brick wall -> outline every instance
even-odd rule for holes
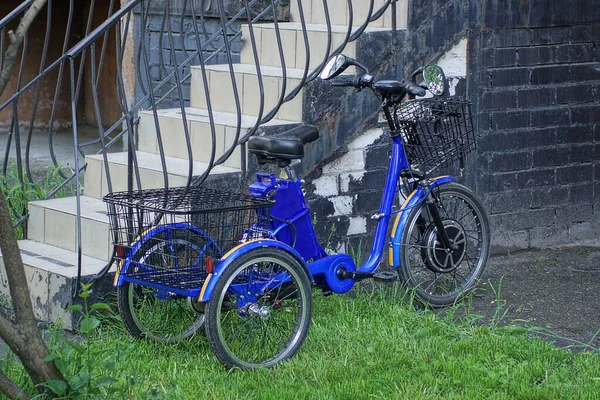
[[[320,177],[315,179],[308,185],[309,195],[309,203],[319,223],[315,225],[318,237],[326,248],[339,251],[360,251],[364,254],[368,254],[367,249],[376,224],[370,217],[378,210],[386,175],[389,149],[389,141],[380,127],[367,131],[347,145],[347,152],[336,160],[323,166]]]
[[[473,189],[484,202],[491,216],[494,251],[553,246],[593,239],[600,233],[600,118],[599,96],[600,86],[600,8],[591,0],[572,1],[468,0],[412,0],[409,4],[409,29],[397,59],[396,79],[401,79],[418,65],[443,60],[466,40],[467,76],[455,82],[454,93],[471,99],[476,119],[478,151],[470,157],[463,183]],[[352,180],[326,173],[314,182],[311,203],[319,221],[330,222],[319,226],[321,239],[335,246],[347,241],[357,250],[358,242],[369,243],[374,229],[367,216],[377,210],[387,167],[389,144],[384,135],[364,148],[348,148],[348,153],[332,161],[337,163],[360,151],[362,163],[352,163],[353,169],[346,173]],[[351,201],[352,207],[344,216],[335,205],[337,195]],[[333,184],[339,191],[335,195],[330,192]],[[360,225],[360,232],[352,232]],[[366,234],[361,232],[366,224]]]
[[[490,2],[480,11],[481,31],[470,41],[469,92],[478,113],[479,154],[475,166],[477,170],[476,186],[490,212],[496,248],[508,249],[560,245],[595,238],[600,231],[600,167],[598,163],[600,148],[596,142],[600,137],[600,110],[597,96],[600,84],[600,14],[592,1],[569,2],[565,1],[524,3],[511,0],[501,10],[496,2]]]

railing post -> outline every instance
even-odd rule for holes
[[[76,284],[73,288],[72,298],[75,298],[79,290],[82,268],[82,243],[81,220],[81,180],[79,174],[80,169],[79,148],[78,126],[77,107],[77,103],[79,91],[76,89],[75,58],[70,58],[70,78],[71,100],[72,118],[74,149],[74,160],[76,175],[75,179],[76,183],[76,248],[75,250],[77,254],[77,277]]]
[[[396,33],[397,29],[397,0],[392,0],[391,8],[392,10],[392,30],[394,34]]]
[[[246,142],[240,144],[241,160],[241,173],[242,177],[241,181],[243,186],[247,179],[247,151]]]
[[[392,38],[391,42],[392,50],[391,48],[392,58],[392,65],[395,69],[397,65],[397,56],[396,58],[398,42],[397,33],[398,32],[397,25],[397,0],[391,0],[392,24]]]

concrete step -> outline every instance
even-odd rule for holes
[[[236,113],[236,105],[229,65],[225,64],[206,66],[207,77],[212,109],[216,111],[231,113]],[[234,64],[233,68],[242,114],[249,116],[258,116],[260,104],[260,95],[258,77],[255,64]],[[265,66],[261,68],[264,91],[264,107],[263,116],[273,109],[278,102],[283,84],[283,72],[281,68]],[[207,105],[201,66],[192,66],[191,89],[191,107],[203,109],[207,109]],[[275,119],[297,122],[302,122],[302,96],[303,90],[301,90],[294,99],[284,104],[276,115]],[[286,68],[287,75],[286,84],[286,94],[300,84],[304,71],[299,69]]]
[[[158,110],[157,114],[161,135],[163,139],[163,148],[166,156],[178,158],[187,159],[188,155],[181,109],[170,109]],[[212,141],[212,134],[207,110],[189,107],[185,110],[194,161],[206,162],[210,160]],[[215,127],[216,145],[216,159],[232,146],[234,142],[238,122],[236,114],[214,111],[213,115]],[[150,111],[142,111],[140,117],[138,149],[143,152],[154,154],[158,154],[158,144],[154,114]],[[241,154],[239,146],[225,162],[223,166],[239,169],[241,168]],[[241,122],[240,137],[244,135],[249,128],[253,128],[258,119],[254,116],[241,115]],[[294,122],[273,119],[262,126],[269,126],[295,124]]]
[[[86,156],[87,167],[84,176],[84,195],[98,199],[109,193],[106,178],[103,155]],[[136,153],[140,174],[142,189],[148,189],[164,187],[163,173],[160,155],[137,151]],[[127,164],[128,156],[127,152],[107,154],[113,192],[126,191],[127,187],[128,168]],[[241,176],[239,169],[219,165],[213,168],[206,184],[227,188],[239,187]],[[188,160],[171,157],[165,157],[168,175],[169,187],[184,186],[187,182],[189,165]],[[198,176],[208,169],[208,163],[193,161],[193,176]],[[135,178],[134,180],[134,189],[138,189]]]
[[[326,24],[324,11],[323,0],[302,0],[302,5],[305,22],[309,24]],[[331,24],[347,26],[349,22],[349,14],[347,0],[327,0]],[[371,2],[370,0],[352,0],[352,26],[361,26],[366,20]],[[407,26],[408,4],[408,0],[397,0],[397,28],[404,28]],[[370,24],[371,27],[392,28],[392,14],[390,5],[382,17]],[[297,2],[291,1],[290,5],[291,22],[301,22],[300,13]],[[377,12],[382,7],[386,0],[374,0],[373,13]]]
[[[331,50],[327,52],[328,34],[327,25],[306,24],[306,31],[310,48],[310,60],[309,68],[313,69],[319,66],[329,54],[339,47],[345,41],[348,28],[344,26],[335,25],[331,27]],[[301,23],[279,23],[279,29],[286,68],[304,69],[306,61],[306,48]],[[278,67],[282,65],[277,43],[277,34],[274,24],[255,24],[253,28],[255,36],[257,51],[261,66],[271,66]],[[241,63],[248,64],[255,64],[253,49],[248,25],[242,25],[242,32],[243,45],[241,55]],[[342,53],[352,58],[356,57],[356,41],[347,43]],[[365,33],[385,30],[382,28],[374,28],[370,27],[365,30]]]
[[[72,295],[77,279],[77,254],[71,251],[45,244],[29,240],[22,240],[18,242],[30,291],[35,317],[41,321],[53,323],[59,320],[64,328],[71,329],[75,327],[80,316],[65,309],[71,305],[79,302],[79,299],[72,301]],[[105,261],[86,256],[82,257],[82,276],[88,279],[99,271],[106,265]],[[10,297],[9,289],[3,259],[0,259],[0,295],[6,302]],[[108,292],[112,278],[108,276],[94,284],[94,302],[99,299],[99,294]]]
[[[71,251],[76,251],[76,196],[56,199],[29,202],[30,217],[28,221],[28,230],[27,235],[28,239],[54,246]],[[102,200],[85,196],[80,196],[81,214],[82,254],[104,261],[109,261],[112,251],[109,222],[106,205]]]

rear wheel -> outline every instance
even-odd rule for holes
[[[449,183],[432,189],[443,225],[450,242],[456,247],[452,250],[446,249],[442,243],[436,227],[425,203],[416,207],[411,210],[402,234],[401,249],[401,267],[399,271],[400,277],[409,287],[413,288],[418,298],[428,305],[435,307],[451,305],[472,290],[483,272],[489,255],[490,239],[489,221],[484,208],[471,190],[459,184]]]
[[[204,327],[205,318],[204,311],[204,303],[199,303],[195,299],[131,282],[126,282],[121,286],[117,288],[117,299],[118,307],[127,331],[134,337],[150,339],[159,342],[174,343],[191,336],[196,332]],[[157,266],[173,269],[173,277],[177,274],[176,268],[201,267],[207,251],[213,254],[216,247],[211,240],[203,235],[187,229],[171,229],[171,239],[165,231],[149,238],[144,238],[145,242],[131,258],[133,262],[132,268],[142,269]]]
[[[244,369],[253,369],[263,367],[271,367],[293,356],[303,343],[309,328],[312,311],[311,283],[302,265],[290,254],[278,249],[268,248],[258,248],[240,256],[222,274],[207,305],[206,314],[206,331],[209,342],[217,358],[228,368],[237,367]]]

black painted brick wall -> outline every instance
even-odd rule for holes
[[[600,111],[597,94],[600,89],[600,21],[597,5],[590,1],[572,2],[563,1],[545,2],[543,7],[535,1],[527,3],[510,1],[500,8],[500,2],[491,1],[481,8],[480,32],[473,36],[469,47],[469,93],[478,114],[478,145],[476,190],[483,198],[490,214],[496,249],[539,247],[558,245],[594,238],[600,231],[600,186],[599,143]]]
[[[488,206],[498,244],[507,247],[541,247],[592,238],[600,231],[597,209],[600,197],[598,158],[600,150],[596,135],[600,122],[599,94],[600,86],[600,71],[596,69],[600,64],[600,23],[561,26],[501,28],[483,30],[471,47],[471,52],[480,55],[470,78],[478,84],[472,91],[479,115],[479,129],[478,188]],[[493,22],[502,25],[507,23],[494,18]],[[538,16],[536,21],[544,21]]]
[[[401,77],[419,65],[436,60],[465,36],[469,39],[468,60],[468,77],[456,92],[471,99],[476,117],[478,149],[470,158],[464,182],[482,198],[490,214],[493,232],[494,251],[559,245],[595,238],[600,232],[600,106],[600,7],[592,0],[571,1],[471,0],[412,0],[409,5],[409,16],[407,38],[397,55],[404,58],[398,65],[396,76]],[[379,166],[369,167],[368,180],[377,181],[384,177],[386,161],[381,156],[382,146],[375,146],[367,151],[367,158],[379,159]],[[375,193],[357,193],[359,200],[355,202],[355,213],[365,215],[377,209],[379,200]]]

